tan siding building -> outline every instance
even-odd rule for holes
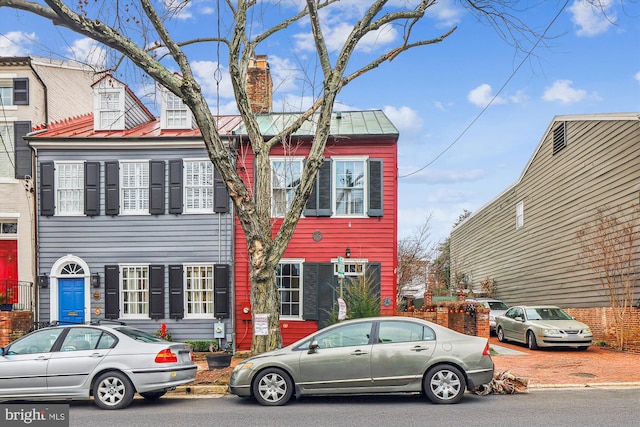
[[[593,220],[597,209],[605,207],[621,216],[631,216],[640,203],[640,113],[556,116],[546,131],[535,152],[517,182],[508,188],[492,201],[474,213],[451,232],[451,277],[466,275],[475,293],[481,290],[480,282],[486,278],[495,279],[497,286],[495,296],[510,304],[554,304],[563,307],[601,307],[609,305],[596,277],[582,260],[577,233],[589,221]],[[640,242],[635,242],[636,265],[640,265]],[[640,285],[637,285],[636,298],[640,298]]]

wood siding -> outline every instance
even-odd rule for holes
[[[487,277],[497,281],[496,297],[510,304],[554,304],[563,307],[598,307],[610,304],[602,292],[597,278],[582,261],[576,235],[586,222],[592,220],[597,209],[606,206],[629,216],[640,202],[640,129],[637,115],[628,114],[628,118],[605,117],[599,120],[598,116],[581,119],[576,116],[555,118],[518,182],[454,229],[451,235],[451,264],[452,278],[456,274],[468,274],[471,278],[474,291],[480,291],[480,282]],[[553,129],[563,121],[566,127],[566,147],[553,156]],[[520,201],[524,206],[524,226],[516,230],[516,206]],[[636,266],[639,260],[640,243],[636,242]]]
[[[101,280],[101,288],[91,288],[91,317],[95,320],[105,317],[105,266],[129,263],[164,266],[165,283],[164,296],[165,305],[164,318],[143,320],[124,320],[129,324],[154,333],[164,322],[175,340],[213,339],[213,325],[216,319],[169,319],[169,266],[187,263],[232,265],[233,235],[233,218],[231,213],[138,215],[105,216],[105,171],[104,162],[114,160],[162,160],[166,162],[165,179],[167,179],[169,161],[176,159],[207,159],[204,149],[175,149],[135,150],[39,150],[38,162],[83,160],[100,163],[100,214],[96,216],[39,216],[39,272],[51,275],[54,263],[62,257],[71,254],[80,258],[89,265],[91,273],[99,273]],[[40,321],[50,320],[50,289],[40,288]],[[168,188],[165,184],[164,211],[168,213]],[[224,319],[229,335],[231,332],[231,318]],[[98,299],[92,298],[95,290],[100,294]],[[102,314],[96,314],[96,309]]]
[[[304,217],[300,219],[283,259],[302,259],[307,263],[330,263],[339,256],[344,257],[347,247],[351,252],[351,259],[365,259],[372,263],[381,263],[381,314],[391,315],[395,314],[396,288],[397,230],[397,147],[395,139],[387,139],[374,141],[360,140],[348,142],[328,143],[324,156],[367,156],[371,159],[382,159],[384,188],[383,193],[383,215],[379,217]],[[237,315],[236,341],[238,349],[250,349],[253,329],[250,317],[243,316],[242,308],[250,302],[250,287],[249,270],[246,240],[240,225],[236,220],[235,257],[235,311]],[[280,322],[283,344],[287,345],[317,330],[318,322],[314,320],[308,320],[281,318]],[[247,182],[253,182],[253,159],[248,158],[238,163],[246,168]],[[305,157],[308,152],[308,145],[301,145],[293,155]],[[277,148],[271,151],[271,156],[281,156],[283,152]],[[318,241],[313,238],[319,232],[323,238]],[[391,302],[389,306],[384,304],[385,299]],[[274,229],[278,227],[277,219]]]

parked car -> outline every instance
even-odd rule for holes
[[[350,320],[333,325],[316,332],[286,347],[249,358],[237,365],[230,378],[230,392],[243,397],[253,396],[260,404],[272,406],[283,405],[294,395],[366,394],[373,393],[424,393],[432,403],[456,403],[461,400],[465,391],[492,381],[494,368],[487,339],[463,334],[421,319],[400,317],[377,317]]]
[[[16,340],[0,350],[0,401],[13,400],[42,400],[88,398],[93,395],[96,406],[105,409],[122,409],[130,404],[136,392],[146,399],[156,400],[177,386],[194,381],[197,369],[193,360],[191,346],[187,344],[169,342],[140,330],[123,325],[70,325],[49,327],[35,331]]]
[[[508,310],[509,306],[502,301],[497,299],[487,298],[477,298],[473,299],[467,299],[468,302],[473,302],[477,304],[482,307],[489,308],[490,310],[490,332],[495,332],[496,328],[496,317],[504,314]]]
[[[542,306],[513,306],[503,315],[497,317],[496,331],[499,342],[514,341],[526,344],[528,348],[534,350],[540,347],[563,347],[567,346],[576,347],[581,350],[586,350],[592,343],[593,336],[589,326],[574,319],[559,307],[546,305]]]

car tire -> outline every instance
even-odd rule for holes
[[[499,342],[505,342],[507,341],[505,337],[504,336],[504,332],[502,327],[498,327],[496,331],[497,337]]]
[[[280,406],[285,404],[289,401],[293,394],[293,382],[287,373],[278,368],[267,368],[258,374],[255,379],[252,386],[253,395],[260,404],[267,406]]]
[[[453,404],[459,402],[462,398],[466,389],[466,379],[460,370],[452,365],[439,365],[430,369],[425,376],[423,380],[423,385],[425,393],[431,402],[437,404]]]
[[[99,408],[109,410],[122,409],[128,406],[133,400],[135,392],[133,385],[126,375],[117,371],[112,371],[101,374],[94,383],[93,390],[94,402]]]
[[[527,346],[530,350],[536,350],[539,348],[537,342],[535,335],[533,331],[529,330],[527,334],[526,340]]]
[[[164,391],[157,391],[140,393],[141,396],[146,400],[151,400],[151,401],[160,399],[160,398],[166,394],[166,391],[162,390]]]

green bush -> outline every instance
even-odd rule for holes
[[[206,352],[210,351],[210,346],[213,345],[213,350],[216,351],[218,346],[217,341],[213,340],[196,340],[194,341],[183,341],[186,343],[192,345],[194,353],[195,352]]]
[[[342,297],[347,307],[347,313],[346,318],[351,319],[380,316],[380,303],[379,288],[371,275],[367,274],[364,276],[344,278],[342,289],[343,290]],[[328,323],[333,324],[339,322],[338,316],[339,310],[336,302],[333,309],[329,313],[329,318]]]

